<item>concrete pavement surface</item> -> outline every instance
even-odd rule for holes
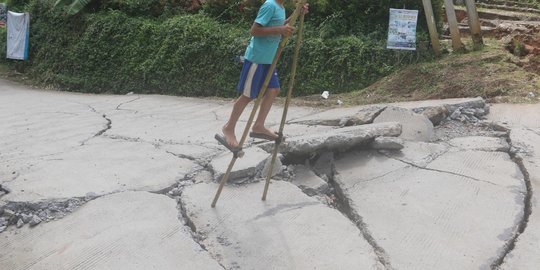
[[[230,101],[149,95],[94,95],[33,89],[0,79],[0,269],[363,269],[537,269],[540,264],[540,177],[540,105],[487,104],[480,98],[427,101],[339,108],[328,110],[299,107],[291,107],[285,131],[287,139],[281,150],[266,202],[260,200],[264,184],[261,180],[273,143],[248,139],[245,157],[234,167],[230,184],[225,187],[215,209],[210,204],[231,155],[212,138],[228,118],[232,105]],[[277,128],[282,108],[275,106],[268,118],[268,125]],[[238,125],[237,134],[241,133],[247,117],[246,112]]]

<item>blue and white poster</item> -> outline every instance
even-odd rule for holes
[[[416,33],[418,14],[418,10],[390,9],[390,14],[389,27],[387,49],[416,50]]]
[[[30,18],[29,13],[17,13],[9,11],[8,10],[7,31],[7,51],[6,55],[8,59],[24,60],[28,60],[29,31],[29,24]]]

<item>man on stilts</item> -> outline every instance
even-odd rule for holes
[[[241,95],[235,102],[229,119],[222,129],[223,135],[216,134],[216,139],[230,150],[234,152],[240,148],[235,133],[235,128],[238,120],[247,105],[258,96],[266,76],[270,68],[282,37],[288,37],[292,35],[294,31],[294,27],[288,25],[289,19],[285,19],[285,9],[283,5],[285,0],[267,0],[261,7],[250,31],[252,37],[244,55],[244,62],[239,82],[237,88],[238,93]],[[278,139],[279,135],[275,132],[265,127],[265,121],[275,99],[279,93],[280,89],[280,85],[276,69],[274,70],[265,94],[262,98],[259,113],[250,133],[250,137],[274,141]],[[308,12],[308,3],[302,9],[303,15]]]

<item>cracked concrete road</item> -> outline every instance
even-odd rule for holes
[[[237,174],[248,179],[226,187],[216,209],[209,208],[220,174],[219,164],[227,161],[226,152],[212,139],[228,116],[232,103],[218,100],[146,95],[111,96],[35,90],[0,80],[0,248],[0,269],[432,269],[536,269],[540,262],[540,218],[537,199],[540,194],[540,105],[493,105],[489,119],[511,129],[509,133],[485,129],[480,132],[462,132],[448,139],[436,140],[441,127],[434,127],[419,113],[426,108],[441,106],[451,112],[461,107],[484,109],[482,99],[462,99],[379,105],[327,110],[291,107],[286,131],[291,143],[284,147],[283,165],[277,171],[266,202],[260,202],[263,183],[254,180],[265,161],[268,144],[249,140],[251,159],[240,163]],[[402,150],[369,150],[373,137],[399,136],[404,140]],[[275,109],[268,118],[270,125],[277,125],[282,113]],[[343,146],[348,139],[352,145]],[[452,125],[463,125],[449,120]]]

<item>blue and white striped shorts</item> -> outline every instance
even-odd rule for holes
[[[250,98],[252,99],[256,99],[263,85],[266,76],[271,64],[256,64],[244,59],[244,62],[239,82],[237,88],[238,93]],[[275,69],[268,86],[268,89],[273,88],[280,88],[280,83],[276,72]]]

